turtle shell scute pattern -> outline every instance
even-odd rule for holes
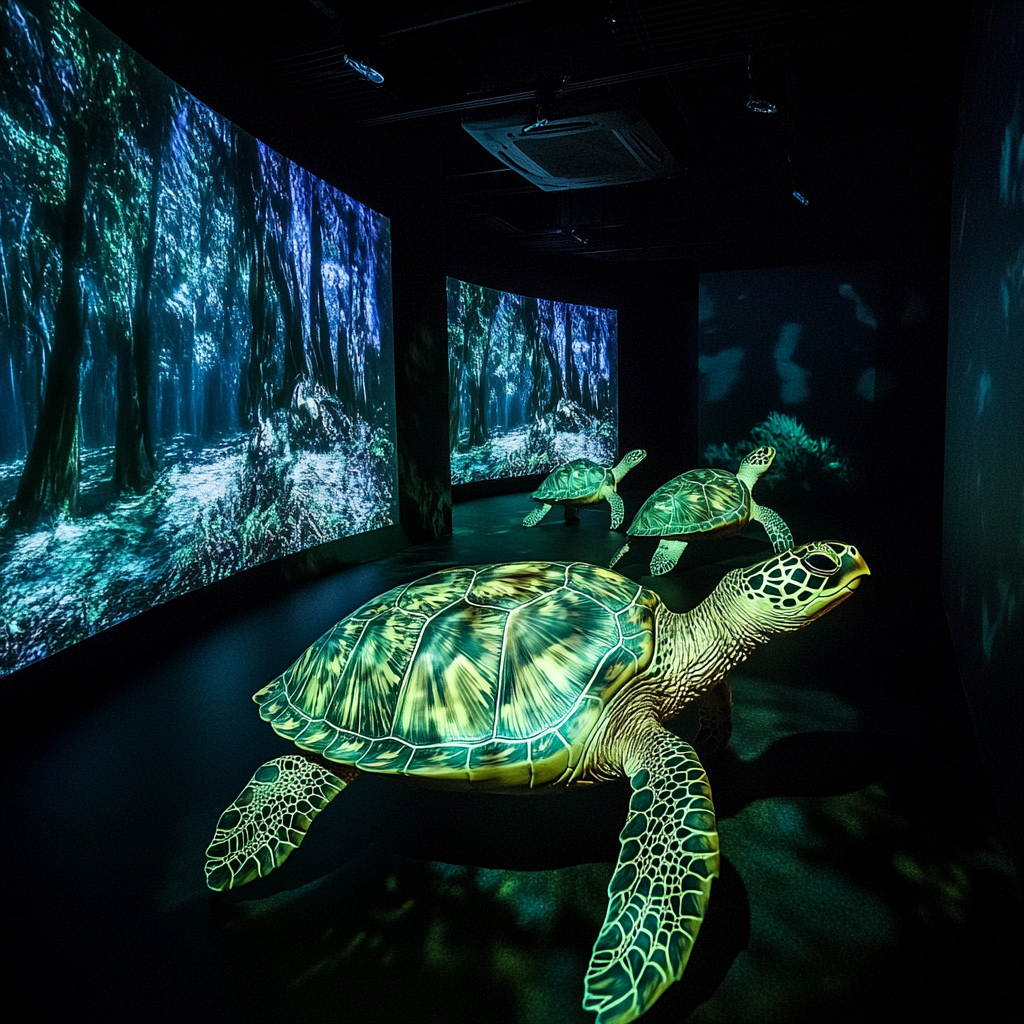
[[[445,570],[391,590],[353,612],[321,637],[289,669],[254,696],[262,716],[279,733],[303,748],[369,771],[402,773],[476,784],[533,786],[555,781],[574,768],[605,703],[627,682],[648,666],[653,655],[655,594],[607,568],[573,562],[522,562]]]
[[[688,471],[668,482],[650,496],[637,514],[626,534],[633,536],[674,536],[712,532],[720,528],[745,524],[750,515],[750,492],[734,474],[720,469],[705,468]]]
[[[534,499],[547,502],[554,502],[585,498],[596,494],[610,474],[610,469],[585,458],[580,458],[569,462],[550,473],[532,495]]]

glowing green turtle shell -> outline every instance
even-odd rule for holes
[[[582,563],[524,562],[443,570],[408,585],[397,587],[362,606],[326,633],[287,670],[254,696],[263,718],[280,734],[300,747],[368,771],[424,776],[450,784],[542,785],[572,774],[588,738],[606,702],[651,661],[654,649],[654,608],[660,600],[654,593],[608,569]]]
[[[532,495],[534,499],[548,503],[597,497],[599,490],[605,482],[613,483],[614,479],[611,469],[584,458],[580,458],[569,462],[550,473]]]
[[[629,536],[657,536],[668,537],[698,533],[729,532],[743,528],[749,520],[751,504],[750,490],[733,473],[717,468],[702,468],[686,472],[666,483],[648,498],[637,514],[627,531]]]

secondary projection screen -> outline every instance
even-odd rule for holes
[[[89,16],[64,0],[1,1],[0,16],[7,51],[0,63],[0,575],[0,674],[8,673],[153,605],[237,571],[325,542],[390,525],[397,521],[389,221],[244,133],[163,76]]]
[[[925,263],[903,262],[763,269],[700,275],[699,437],[703,463],[735,470],[745,453],[763,444],[777,448],[776,462],[758,483],[757,500],[783,514],[798,541],[817,536],[837,536],[847,529],[865,545],[867,522],[862,506],[874,486],[887,494],[900,495],[902,461],[915,456],[895,436],[887,446],[892,454],[881,466],[873,465],[877,409],[906,403],[902,389],[918,385],[896,378],[892,354],[942,342],[942,283]]]
[[[570,460],[583,457],[609,465],[614,462],[618,441],[617,392],[617,310],[523,296],[448,278],[450,453],[453,484],[545,473]]]

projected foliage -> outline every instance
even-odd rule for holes
[[[395,519],[389,222],[230,124],[159,73],[87,15],[66,2],[5,3],[0,8],[6,52],[0,66],[0,466],[1,672],[11,671],[144,608],[232,572],[309,546],[391,524]]]
[[[546,472],[574,458],[586,457],[607,464],[613,463],[617,445],[617,311],[516,295],[448,278],[450,445],[453,484]]]

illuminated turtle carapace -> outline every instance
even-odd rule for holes
[[[663,485],[648,498],[627,530],[627,536],[654,536],[662,538],[651,560],[650,569],[652,575],[664,574],[675,566],[688,542],[698,538],[723,537],[742,530],[752,519],[763,525],[776,552],[781,552],[793,546],[793,538],[788,526],[777,513],[754,502],[751,492],[758,479],[770,467],[776,453],[773,447],[761,447],[751,452],[744,458],[735,474],[723,469],[703,468],[685,472]],[[628,540],[609,563],[614,566],[630,547]]]
[[[532,527],[538,524],[556,504],[564,507],[564,516],[567,521],[578,518],[577,507],[606,500],[611,508],[611,529],[615,529],[622,524],[624,517],[624,504],[616,489],[623,477],[647,455],[645,450],[629,451],[614,467],[606,467],[585,458],[573,460],[553,471],[532,494],[532,498],[542,504],[523,519],[524,527]]]
[[[834,542],[805,545],[749,568],[730,571],[707,599],[689,613],[672,613],[652,591],[608,569],[578,562],[521,562],[444,570],[382,594],[343,619],[254,697],[263,718],[301,749],[265,763],[222,815],[207,853],[207,884],[216,891],[244,884],[277,868],[300,843],[316,814],[363,771],[415,776],[436,786],[528,792],[629,777],[633,790],[606,916],[586,975],[584,1006],[598,1014],[598,1024],[622,1024],[642,1014],[669,984],[681,976],[702,920],[718,862],[718,837],[709,784],[694,748],[663,726],[688,703],[710,699],[713,715],[727,710],[712,694],[725,688],[724,674],[771,635],[800,628],[846,599],[869,570],[855,547]]]

